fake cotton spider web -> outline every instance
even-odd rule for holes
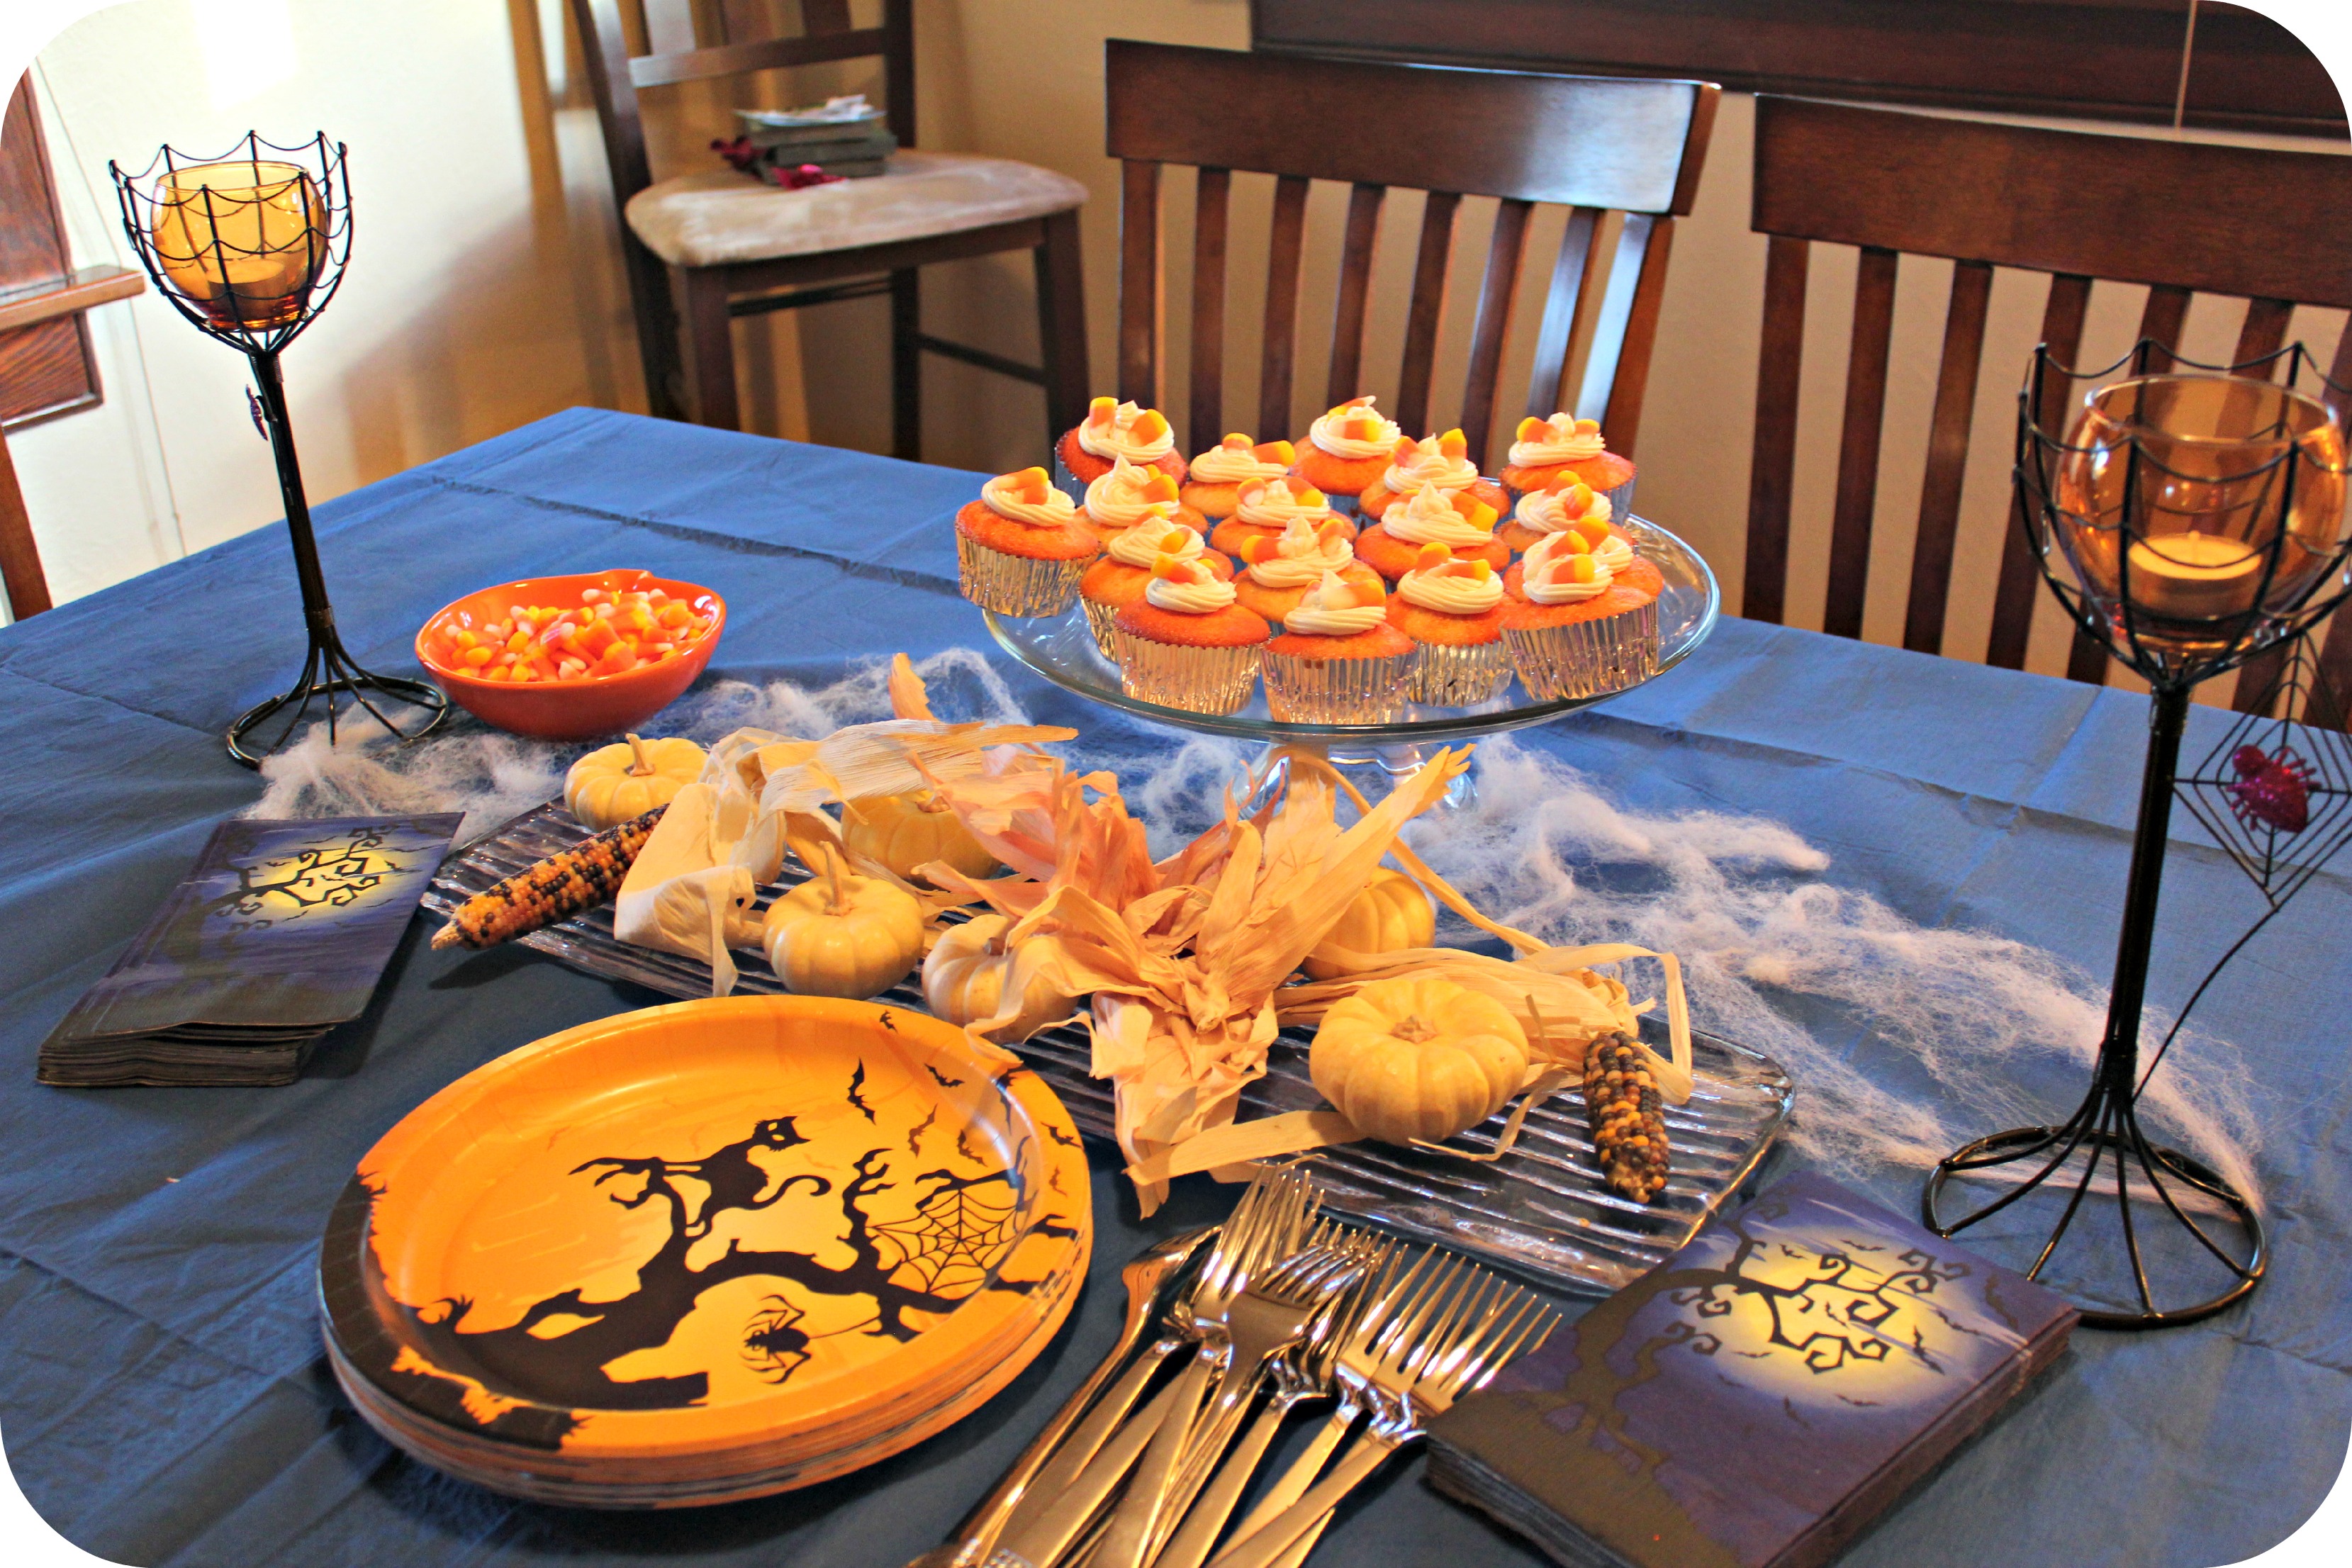
[[[937,1296],[961,1301],[988,1286],[1024,1233],[1022,1194],[1008,1173],[962,1178],[940,1170],[919,1178],[919,1184],[937,1184],[919,1202],[911,1217],[898,1221],[868,1221],[867,1230],[877,1245],[900,1254],[889,1270],[894,1278],[908,1274],[918,1288]]]

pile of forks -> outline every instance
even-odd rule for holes
[[[1288,1568],[1305,1561],[1338,1505],[1454,1401],[1548,1336],[1559,1317],[1535,1296],[1459,1258],[1433,1248],[1410,1258],[1392,1241],[1317,1216],[1320,1199],[1304,1172],[1286,1167],[1260,1174],[1223,1226],[1161,1242],[1127,1265],[1128,1321],[1114,1351],[948,1542],[908,1568]],[[1308,1444],[1236,1524],[1232,1521],[1286,1421],[1303,1405],[1324,1400],[1332,1406]]]

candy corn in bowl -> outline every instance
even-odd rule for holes
[[[533,738],[579,741],[619,732],[649,718],[681,694],[706,668],[725,625],[725,603],[709,589],[637,570],[613,571],[524,579],[476,592],[441,609],[417,633],[417,658],[457,702],[494,727]]]

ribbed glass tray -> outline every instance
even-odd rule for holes
[[[1689,1103],[1664,1110],[1673,1155],[1669,1184],[1652,1205],[1635,1205],[1608,1191],[1598,1178],[1580,1093],[1570,1088],[1530,1111],[1516,1147],[1498,1162],[1474,1162],[1369,1142],[1317,1152],[1312,1163],[1332,1208],[1411,1238],[1473,1252],[1545,1286],[1583,1293],[1611,1294],[1675,1251],[1759,1163],[1790,1110],[1791,1084],[1778,1062],[1731,1041],[1695,1035],[1696,1090]],[[519,940],[590,974],[632,982],[678,999],[709,994],[707,965],[617,942],[608,905]],[[444,861],[423,903],[443,915],[497,880],[588,837],[559,803],[550,802]],[[1017,1049],[1062,1098],[1083,1132],[1109,1140],[1113,1127],[1111,1086],[1087,1075],[1091,1044],[1082,1028],[1045,1030]],[[1244,1095],[1244,1119],[1323,1105],[1307,1075],[1308,1033],[1290,1028],[1273,1046],[1266,1076]],[[784,992],[761,952],[738,951],[739,992]],[[1453,1141],[1465,1150],[1491,1150],[1503,1122],[1500,1115]],[[884,994],[892,1004],[925,1011],[919,986],[914,978]],[[758,908],[802,877],[788,865],[786,882],[762,890]],[[1661,1045],[1664,1024],[1643,1019],[1644,1037]]]

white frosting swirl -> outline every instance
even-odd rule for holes
[[[1312,589],[1283,618],[1285,632],[1336,637],[1354,636],[1371,630],[1385,619],[1385,607],[1381,603],[1358,604],[1354,591],[1336,571],[1325,571],[1318,587]]]
[[[1104,526],[1128,530],[1150,521],[1171,521],[1179,514],[1176,501],[1147,500],[1145,490],[1155,477],[1160,477],[1159,469],[1135,464],[1121,457],[1115,459],[1112,469],[1087,485],[1085,509],[1089,518]]]
[[[1220,445],[1192,458],[1188,473],[1194,481],[1211,484],[1239,484],[1254,479],[1277,479],[1287,472],[1285,465],[1257,457],[1250,447],[1236,447]]]
[[[1582,542],[1581,537],[1569,530],[1547,535],[1529,547],[1523,558],[1530,573],[1538,565],[1566,555],[1584,552],[1577,548]],[[1629,542],[1612,532],[1590,552],[1600,564],[1614,574],[1622,573],[1634,560],[1634,551]]]
[[[1147,441],[1136,438],[1131,426],[1145,411],[1133,402],[1123,402],[1116,405],[1108,424],[1097,424],[1090,417],[1079,426],[1077,433],[1079,448],[1101,458],[1124,458],[1138,463],[1150,463],[1171,453],[1174,447],[1173,432],[1163,423],[1159,437]]]
[[[1336,531],[1327,542],[1302,518],[1294,518],[1275,541],[1275,554],[1249,563],[1246,570],[1252,580],[1268,588],[1286,589],[1318,583],[1324,574],[1346,566],[1354,557],[1349,542]]]
[[[1381,482],[1388,490],[1403,496],[1423,486],[1452,493],[1467,488],[1479,478],[1476,467],[1467,457],[1446,457],[1440,449],[1440,437],[1433,436],[1419,440],[1409,457],[1394,460],[1383,474]]]
[[[1004,518],[1036,528],[1057,527],[1072,523],[1076,519],[1076,509],[1066,494],[1056,487],[1046,486],[1042,501],[1032,501],[1013,492],[1011,482],[1021,477],[1017,474],[995,477],[983,483],[981,499],[990,510]]]
[[[1275,480],[1253,487],[1245,486],[1239,493],[1235,516],[1243,523],[1286,528],[1294,521],[1303,521],[1313,525],[1332,515],[1328,504],[1304,505],[1284,481]]]
[[[1437,542],[1455,549],[1471,548],[1493,542],[1492,531],[1476,528],[1454,510],[1449,493],[1431,486],[1415,491],[1402,506],[1392,505],[1382,514],[1381,524],[1390,536],[1413,544]]]
[[[1210,614],[1234,605],[1237,595],[1232,584],[1204,574],[1202,582],[1187,582],[1167,577],[1154,577],[1146,584],[1145,598],[1152,606],[1180,614]]]
[[[1574,521],[1584,521],[1605,524],[1612,519],[1613,510],[1606,495],[1597,491],[1591,492],[1591,503],[1584,510],[1571,517],[1565,505],[1567,491],[1546,489],[1531,489],[1521,496],[1514,510],[1515,519],[1527,528],[1548,534],[1558,533]]]
[[[1192,530],[1174,523],[1148,522],[1115,535],[1105,547],[1108,557],[1123,564],[1149,570],[1161,554],[1185,561],[1197,559],[1204,550],[1200,536]],[[1181,535],[1179,544],[1172,549],[1164,542],[1171,535]]]
[[[1363,459],[1391,454],[1402,436],[1395,423],[1377,415],[1369,397],[1360,405],[1347,405],[1330,411],[1312,422],[1308,438],[1323,451],[1345,459]],[[1344,420],[1361,415],[1371,415],[1379,426],[1371,437],[1364,438],[1339,435],[1339,427]]]
[[[1516,440],[1508,451],[1509,464],[1518,467],[1541,467],[1589,460],[1603,454],[1607,447],[1596,421],[1577,420],[1571,416],[1559,412],[1545,422],[1546,429],[1534,438]]]
[[[1598,596],[1610,587],[1614,577],[1610,566],[1596,555],[1585,557],[1593,561],[1594,576],[1591,582],[1575,582],[1564,570],[1555,573],[1549,570],[1552,562],[1538,563],[1531,554],[1522,574],[1521,590],[1534,604],[1550,605],[1580,603]]]
[[[1490,573],[1485,576],[1459,574],[1436,574],[1425,570],[1407,573],[1399,584],[1397,594],[1408,603],[1440,613],[1465,616],[1480,615],[1494,608],[1505,595],[1501,576]]]

